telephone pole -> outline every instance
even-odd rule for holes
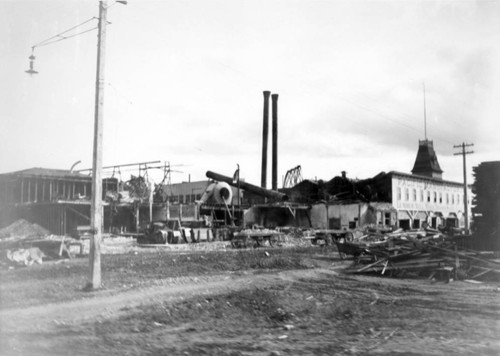
[[[105,51],[107,17],[107,1],[99,1],[99,14],[98,35],[97,58],[96,81],[95,106],[94,129],[93,154],[92,175],[91,219],[92,236],[89,253],[90,275],[91,280],[88,285],[91,289],[99,289],[101,286],[101,249],[103,216],[102,193],[102,163],[103,139],[104,79]]]
[[[92,233],[92,237],[90,241],[89,262],[90,266],[90,280],[85,287],[88,289],[99,289],[101,286],[101,248],[103,217],[102,190],[102,182],[103,120],[104,92],[104,73],[107,13],[108,6],[106,0],[99,0],[99,7],[97,58],[94,125],[93,152],[92,175],[92,190],[90,214],[90,220]],[[30,60],[30,69],[25,72],[31,75],[39,73],[34,70],[34,63],[35,57],[33,53],[35,47],[41,47],[86,33],[96,29],[95,27],[69,36],[68,33],[94,20],[94,17],[84,22],[32,46],[32,53],[29,58]],[[127,0],[115,0],[115,3],[127,4]]]
[[[462,155],[463,157],[463,166],[464,188],[464,206],[465,228],[467,232],[469,229],[469,222],[468,205],[468,201],[467,192],[468,194],[467,185],[467,180],[466,159],[466,155],[474,153],[473,151],[466,151],[466,147],[470,147],[474,145],[473,144],[469,144],[463,143],[460,145],[454,145],[454,148],[459,148],[462,150],[459,152],[454,153],[454,155]]]

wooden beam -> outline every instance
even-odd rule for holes
[[[90,222],[90,217],[86,215],[71,207],[68,207],[68,211],[69,210],[73,212],[77,215],[81,217]]]
[[[375,266],[385,262],[389,260],[386,259],[381,259],[375,262],[365,266],[362,268],[355,271],[357,273],[363,272],[364,271]]]
[[[484,269],[486,270],[482,271],[479,273],[471,277],[470,278],[470,279],[474,279],[485,274],[490,272],[494,270],[490,269]]]

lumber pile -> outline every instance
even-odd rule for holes
[[[397,277],[422,277],[432,279],[451,280],[455,279],[470,280],[500,280],[500,261],[494,260],[494,253],[459,249],[454,237],[443,234],[431,229],[415,231],[404,231],[400,230],[388,233],[369,233],[352,242],[337,242],[337,247],[341,257],[348,255],[354,256],[354,263],[348,268],[348,272],[357,274],[366,273],[374,273],[382,275]]]

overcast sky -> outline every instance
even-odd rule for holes
[[[432,140],[446,180],[462,182],[462,161],[453,145],[474,142],[474,154],[467,156],[469,172],[482,161],[500,160],[500,1],[435,1],[217,0],[187,0],[149,1],[130,0],[127,7],[109,0],[105,71],[104,166],[158,160],[170,162],[178,172],[172,173],[172,182],[205,179],[207,169],[231,176],[239,163],[245,181],[260,185],[263,98],[262,91],[267,90],[279,94],[279,184],[288,169],[301,165],[304,178],[330,179],[344,170],[350,177],[369,178],[382,171],[411,172],[420,140],[425,138],[424,123],[423,82],[426,89],[427,137]],[[92,158],[97,32],[93,31],[49,45],[35,48],[35,69],[40,73],[31,77],[27,73],[32,46],[98,15],[98,1],[0,1],[0,106],[1,128],[0,173],[36,167],[69,169],[74,162],[81,160],[77,168],[91,168]],[[80,32],[98,25],[95,19],[76,30]],[[271,184],[271,154],[269,150],[268,169],[268,188]],[[122,179],[128,179],[131,172],[123,172]]]

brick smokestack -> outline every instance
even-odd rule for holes
[[[278,94],[271,94],[272,104],[272,190],[277,190],[278,188],[277,180],[278,158]]]
[[[267,183],[267,167],[268,145],[269,118],[269,101],[270,91],[263,91],[264,98],[263,121],[263,130],[262,153],[262,158],[261,181],[261,187],[266,189]]]

